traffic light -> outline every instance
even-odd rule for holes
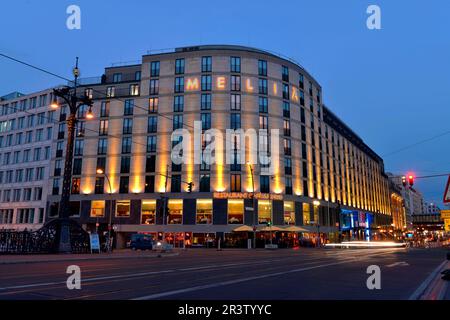
[[[412,187],[414,184],[414,177],[413,175],[409,175],[408,178],[409,185]]]
[[[272,226],[272,222],[270,221],[268,221],[267,224],[268,227],[271,227]]]
[[[189,182],[188,185],[188,193],[191,193],[193,190],[193,182]]]
[[[402,183],[405,188],[407,185],[407,183],[406,176],[402,176]]]

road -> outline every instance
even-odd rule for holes
[[[362,249],[358,250],[326,249],[310,249],[267,251],[189,249],[191,250],[181,251],[179,255],[156,258],[134,259],[116,258],[97,260],[61,261],[33,263],[0,264],[0,300],[31,299],[69,299],[137,299],[192,300],[225,299],[238,300],[260,299],[264,300],[279,299],[408,299],[432,272],[444,262],[445,251],[441,249]],[[81,270],[81,290],[69,290],[66,285],[67,276],[66,270],[69,265],[78,265]],[[369,265],[378,265],[381,269],[381,290],[369,290],[366,285],[366,281],[369,276],[366,272]]]

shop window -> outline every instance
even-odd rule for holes
[[[243,224],[244,222],[243,215],[244,217],[244,201],[242,200],[235,200],[229,199],[228,202],[228,223],[231,224]]]
[[[156,200],[143,200],[142,202],[141,217],[141,224],[150,225],[151,225],[155,224],[156,206]]]
[[[303,203],[303,225],[307,225],[310,224],[310,204],[306,203]]]
[[[90,216],[95,218],[98,217],[104,217],[105,215],[105,201],[92,201],[91,204],[91,211]]]
[[[128,200],[121,200],[116,202],[116,217],[129,217],[130,215],[130,201]]]
[[[196,223],[199,224],[211,224],[212,222],[213,212],[213,208],[212,199],[197,199],[196,214]]]
[[[294,202],[290,201],[285,201],[284,204],[284,224],[287,225],[295,225],[295,211]]]
[[[182,224],[183,201],[184,200],[178,199],[170,199],[168,203],[168,224]]]
[[[258,223],[261,224],[267,224],[267,223],[272,221],[272,205],[270,200],[259,200],[258,203]]]

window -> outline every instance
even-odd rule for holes
[[[175,74],[184,74],[185,70],[185,59],[176,59],[175,66]]]
[[[91,201],[91,208],[90,217],[96,218],[99,217],[104,217],[105,215],[105,201]]]
[[[290,99],[289,92],[289,85],[285,84],[283,84],[283,99],[288,100]]]
[[[201,97],[201,110],[210,110],[211,108],[211,94],[207,93],[209,94],[202,94]]]
[[[258,63],[258,74],[261,76],[267,76],[267,61],[263,60],[259,60]]]
[[[175,96],[174,99],[173,111],[176,112],[183,112],[184,108],[184,96]]]
[[[272,222],[272,204],[270,200],[258,200],[258,224],[267,224],[268,222]]]
[[[288,67],[284,66],[282,66],[282,80],[286,82],[289,82],[289,71]]]
[[[283,117],[289,118],[290,116],[290,103],[286,101],[283,101]]]
[[[240,91],[241,89],[241,77],[239,76],[234,75],[232,76],[231,77],[231,91]]]
[[[270,193],[270,189],[269,176],[260,176],[260,192],[263,193]]]
[[[101,157],[97,158],[97,160],[96,171],[101,170],[103,172],[105,172],[106,166],[106,158],[104,157]]]
[[[228,199],[228,224],[243,224],[244,222],[244,200],[232,199]]]
[[[135,81],[140,81],[141,79],[141,71],[136,71],[135,74],[135,78],[134,76]]]
[[[146,173],[154,173],[156,168],[156,157],[155,155],[151,155],[146,157]]]
[[[289,156],[290,154],[291,156],[291,140],[285,138],[284,141],[284,154]]]
[[[145,179],[145,193],[154,193],[155,191],[154,187],[155,183],[155,176],[146,176]]]
[[[211,91],[212,89],[212,79],[211,75],[202,75],[201,80],[201,90],[204,91]]]
[[[268,99],[265,97],[259,97],[259,112],[262,113],[268,113]]]
[[[81,179],[79,178],[72,178],[71,194],[80,194],[80,187]]]
[[[132,134],[133,126],[133,119],[129,118],[124,118],[123,121],[123,134]]]
[[[284,201],[284,224],[287,225],[295,225],[295,211],[294,202],[290,201]]]
[[[111,98],[109,97],[114,97],[115,95],[115,87],[113,86],[109,86],[111,87],[107,87],[106,93],[106,97]]]
[[[208,174],[202,174],[200,177],[200,192],[210,192],[210,175]]]
[[[128,200],[118,200],[116,203],[116,217],[129,217],[130,215],[130,201]]]
[[[134,100],[132,99],[126,99],[124,103],[124,115],[126,116],[133,115]]]
[[[212,72],[212,57],[210,56],[203,56],[202,59],[201,72]]]
[[[108,120],[100,120],[99,129],[99,135],[108,135],[108,127],[109,123]]]
[[[95,194],[103,194],[104,192],[104,182],[105,178],[103,177],[96,177],[95,184]]]
[[[120,177],[119,193],[123,194],[127,194],[129,191],[129,177]]]
[[[181,192],[181,176],[179,175],[172,175],[171,184],[171,192],[174,193]]]
[[[303,225],[307,225],[310,224],[310,204],[306,203],[303,203],[302,207],[303,219]],[[306,195],[307,194],[305,190],[302,192]]]
[[[258,83],[259,94],[262,94],[267,95],[268,92],[268,88],[267,79],[260,79],[259,78]]]
[[[269,117],[260,115],[259,118],[259,125],[260,129],[266,129],[267,131],[268,127],[268,118]]]
[[[299,88],[304,89],[304,78],[303,74],[299,74]]]
[[[52,195],[58,195],[59,193],[60,179],[58,178],[54,179],[53,180]]]
[[[231,174],[230,177],[230,188],[231,192],[241,192],[241,175],[239,174]]]
[[[154,61],[152,62],[151,63],[151,77],[158,77],[160,73],[160,62],[158,61]]]
[[[148,136],[147,139],[147,152],[156,152],[156,136]]]
[[[183,200],[179,199],[169,199],[168,202],[168,215],[167,220],[168,218],[168,224],[182,224],[183,204]]]
[[[139,96],[140,92],[140,86],[137,84],[133,84],[131,85],[130,86],[130,96]]]
[[[230,60],[230,70],[231,72],[240,73],[241,71],[241,61],[240,57],[231,57]]]
[[[97,151],[98,155],[105,155],[107,152],[107,148],[108,140],[105,138],[100,138],[98,141],[98,149]]]
[[[196,223],[199,224],[212,224],[213,218],[213,204],[212,199],[197,199],[196,202]]]
[[[82,167],[82,159],[80,158],[75,158],[73,162],[73,175],[81,175]]]
[[[132,141],[131,137],[124,137],[122,140],[122,153],[124,154],[131,153]]]
[[[156,200],[144,200],[142,201],[141,212],[141,224],[150,225],[154,225],[156,222]]]
[[[176,77],[175,80],[174,92],[177,93],[183,93],[184,91],[184,77]]]
[[[74,153],[75,156],[81,156],[83,155],[84,145],[84,140],[77,140],[79,139],[75,140],[75,144]]]
[[[241,115],[238,113],[232,113],[230,116],[230,129],[236,130],[241,128]]]
[[[292,167],[291,158],[285,158],[284,161],[285,174],[287,175],[291,175],[292,173]]]
[[[175,130],[183,128],[183,115],[174,115],[173,118],[173,130]]]
[[[241,95],[239,94],[231,94],[231,110],[235,110],[237,111],[241,110]]]
[[[158,98],[150,98],[149,101],[149,113],[156,113],[158,112],[158,108],[159,100]]]
[[[203,113],[201,114],[202,130],[209,130],[211,127],[211,114],[209,113]]]
[[[284,130],[284,135],[286,136],[290,136],[291,132],[290,127],[290,120],[283,120]]]
[[[122,157],[121,160],[121,169],[120,173],[125,174],[130,173],[130,157]]]
[[[121,82],[122,80],[122,74],[120,73],[117,73],[113,74],[113,82],[116,83]]]
[[[150,80],[150,95],[158,95],[159,91],[159,80],[155,79],[151,79],[153,80]]]

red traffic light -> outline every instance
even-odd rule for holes
[[[408,178],[408,182],[410,186],[413,186],[414,184],[414,177],[413,175],[409,175]]]
[[[407,185],[407,183],[406,176],[402,176],[402,183],[405,188]]]

